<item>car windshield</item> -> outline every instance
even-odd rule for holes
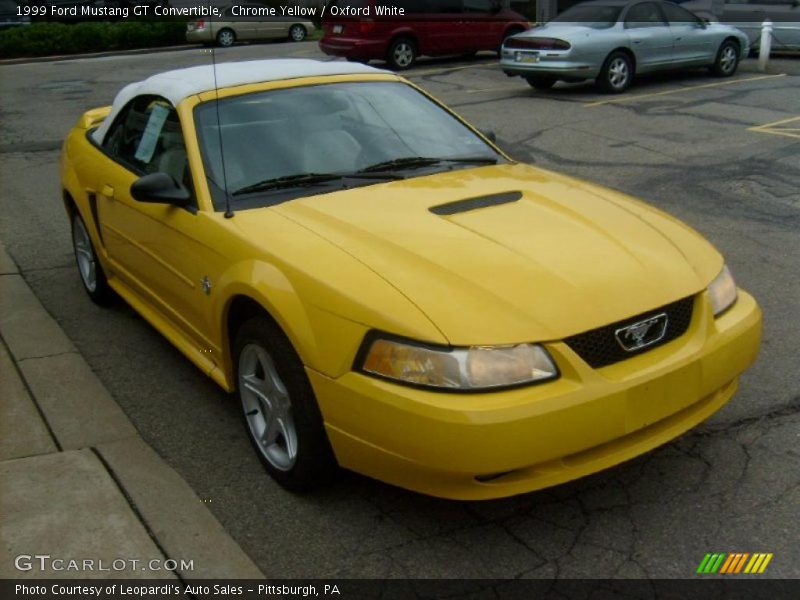
[[[552,20],[551,23],[573,23],[597,29],[610,28],[616,23],[622,9],[622,6],[608,6],[585,4],[572,7]]]
[[[227,190],[234,209],[271,205],[298,197],[476,165],[496,163],[504,159],[482,139],[452,115],[409,85],[398,82],[351,82],[299,87],[241,95],[218,101],[202,103],[195,108],[194,115],[206,174],[216,210],[224,210]]]

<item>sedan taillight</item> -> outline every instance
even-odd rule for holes
[[[553,38],[535,37],[521,37],[519,38],[509,38],[504,44],[504,48],[515,49],[555,50],[567,50],[571,48],[570,44],[563,40]]]

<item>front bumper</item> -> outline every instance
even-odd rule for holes
[[[591,369],[563,343],[546,344],[563,373],[558,381],[508,391],[480,394],[452,394],[413,389],[352,372],[333,380],[313,371],[309,373],[337,459],[342,466],[386,482],[434,496],[466,500],[498,498],[531,491],[576,479],[626,461],[669,441],[697,425],[723,406],[737,389],[739,375],[755,360],[760,342],[761,313],[754,299],[741,290],[737,304],[715,320],[705,293],[696,297],[691,327],[683,336],[655,349],[601,369]]]

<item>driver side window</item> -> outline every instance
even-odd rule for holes
[[[130,170],[143,175],[158,172],[165,172],[192,191],[192,182],[185,145],[179,119],[176,111],[168,101],[157,96],[141,96],[131,101],[120,113],[104,139],[103,148],[115,160]]]

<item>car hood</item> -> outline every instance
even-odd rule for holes
[[[298,199],[265,210],[276,211],[325,239],[359,261],[388,282],[426,314],[451,344],[461,345],[555,340],[632,316],[699,292],[716,276],[723,264],[720,255],[695,232],[668,216],[623,195],[527,165],[511,164],[459,170]],[[437,214],[431,210],[444,204],[488,196],[492,199],[519,199],[481,207],[482,200],[461,204],[453,214]],[[257,235],[258,210],[251,212],[251,235]],[[360,290],[364,302],[370,302],[370,289]]]

